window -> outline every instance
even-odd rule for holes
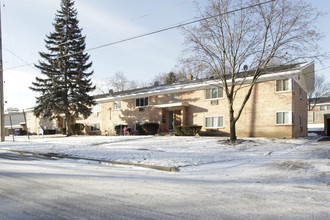
[[[205,127],[208,128],[223,128],[224,126],[224,116],[214,116],[210,117],[206,117],[205,120]]]
[[[303,120],[303,118],[301,114],[299,117],[299,125],[302,126]]]
[[[303,89],[299,88],[299,96],[302,101],[303,95],[302,94],[302,90]]]
[[[276,80],[276,92],[292,91],[293,91],[293,83],[292,79],[284,79],[282,80]]]
[[[171,94],[171,100],[173,101],[177,101],[179,98],[178,94]]]
[[[330,110],[330,105],[321,105],[320,107],[320,111],[325,111]]]
[[[92,123],[90,127],[91,127],[91,132],[95,132],[100,131],[100,123]]]
[[[97,104],[93,106],[92,111],[92,116],[98,116],[98,114],[100,111],[100,104]]]
[[[144,97],[146,98],[140,98],[136,99],[136,107],[143,107],[148,106],[148,97]]]
[[[223,88],[221,87],[217,88],[215,88],[207,89],[205,91],[205,98],[206,100],[217,99],[223,98]]]
[[[118,110],[121,109],[121,101],[114,101],[114,110]]]
[[[279,125],[292,125],[293,123],[293,112],[289,111],[286,111],[282,112],[276,112],[276,124]]]

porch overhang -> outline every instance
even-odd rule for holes
[[[172,103],[163,104],[155,105],[154,104],[153,108],[171,108],[182,107],[186,107],[190,106],[189,102],[187,101],[184,102]]]

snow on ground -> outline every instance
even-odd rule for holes
[[[206,164],[219,163],[231,161],[240,161],[244,162],[264,158],[272,157],[292,152],[298,148],[311,141],[310,139],[286,139],[247,138],[237,145],[227,145],[226,138],[212,137],[178,137],[174,136],[170,137],[152,136],[80,136],[68,137],[58,136],[38,137],[32,136],[30,140],[25,137],[16,137],[16,142],[11,142],[9,137],[5,143],[0,145],[0,148],[5,149],[44,153],[52,153],[63,154],[78,157],[110,161],[125,162],[150,165],[176,167],[180,167],[197,166]]]
[[[50,136],[40,137],[32,136],[29,141],[26,136],[20,136],[15,138],[15,142],[8,136],[6,142],[0,143],[0,150],[13,150],[43,153],[52,153],[99,160],[104,161],[111,161],[127,163],[178,168],[180,172],[185,172],[203,174],[213,176],[217,179],[221,179],[225,178],[223,175],[219,176],[218,171],[221,170],[229,175],[230,173],[244,179],[254,178],[262,181],[271,179],[286,182],[295,181],[295,179],[312,181],[316,180],[321,183],[330,185],[330,142],[326,142],[318,145],[317,138],[313,137],[297,139],[283,139],[249,138],[240,139],[240,143],[235,145],[228,144],[227,138],[213,137],[180,137],[174,136],[170,137],[154,136],[74,136],[70,137],[58,136]],[[292,179],[287,179],[289,174]],[[240,172],[244,168],[244,173]]]
[[[324,131],[324,124],[308,124],[308,132],[313,132]]]

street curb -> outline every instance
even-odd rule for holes
[[[107,163],[116,165],[120,165],[133,166],[146,168],[164,171],[169,172],[179,172],[179,169],[176,167],[172,167],[160,166],[143,164],[133,163],[126,162],[112,161],[96,159],[91,158],[87,158],[72,156],[63,154],[53,153],[47,153],[33,152],[27,151],[11,150],[7,150],[9,151],[18,153],[23,154],[31,154],[35,156],[54,157],[70,159],[79,160],[84,160],[93,161],[101,163]]]

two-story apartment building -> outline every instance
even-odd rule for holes
[[[92,114],[88,119],[76,118],[76,122],[85,124],[90,128],[90,132],[95,132],[104,135],[114,134],[115,125],[127,125],[134,130],[137,124],[148,122],[160,124],[160,132],[172,131],[175,126],[184,125],[201,125],[203,134],[228,135],[229,131],[228,102],[225,96],[221,80],[214,78],[212,79],[190,80],[169,85],[161,85],[119,92],[110,92],[106,94],[94,96],[97,103]],[[314,90],[314,63],[310,62],[291,65],[281,66],[267,69],[258,81],[237,125],[237,135],[241,137],[270,137],[289,138],[307,135],[307,92]],[[239,108],[244,97],[247,87],[242,86],[236,95],[235,110]],[[250,78],[246,80],[247,84]]]

